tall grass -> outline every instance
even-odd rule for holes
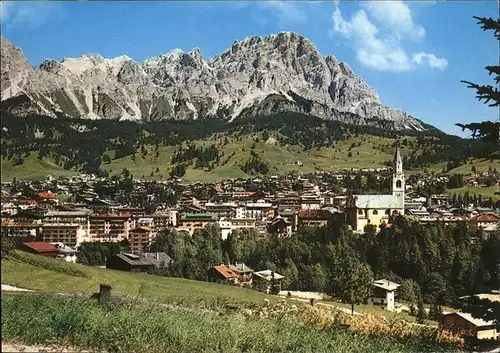
[[[103,304],[86,299],[62,297],[49,297],[7,294],[2,296],[2,340],[15,340],[30,344],[55,344],[102,351],[125,352],[186,352],[209,351],[237,352],[239,351],[260,352],[394,352],[438,351],[442,348],[438,345],[431,346],[416,339],[398,340],[389,336],[358,333],[332,327],[321,327],[299,322],[292,322],[279,317],[262,318],[240,314],[222,315],[213,315],[187,311],[172,311],[156,306],[118,302]]]

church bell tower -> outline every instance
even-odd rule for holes
[[[398,148],[395,154],[394,159],[394,171],[392,183],[392,194],[401,200],[401,203],[404,208],[405,190],[405,180],[403,170],[403,165],[401,156],[399,148]]]

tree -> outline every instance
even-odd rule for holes
[[[420,289],[418,285],[414,280],[408,279],[409,280],[405,280],[401,281],[400,287],[399,287],[397,292],[398,294],[398,299],[402,301],[404,301],[408,303],[413,304],[417,303],[418,299],[420,296]]]
[[[11,251],[15,248],[14,243],[9,237],[5,235],[1,235],[1,259],[6,259],[10,255]]]
[[[111,160],[109,156],[110,155],[104,154],[102,158],[103,163],[109,164],[110,162],[111,164]]]
[[[485,68],[489,73],[489,75],[496,75],[494,79],[496,86],[488,85],[481,85],[463,80],[460,82],[466,83],[468,88],[476,89],[476,97],[480,102],[484,100],[484,103],[491,107],[498,107],[500,104],[500,93],[498,86],[500,83],[500,68],[499,64],[494,66],[486,66]],[[486,142],[490,142],[499,143],[500,120],[493,122],[489,121],[479,122],[475,122],[468,124],[463,124],[457,123],[456,125],[462,128],[462,130],[468,130],[472,131],[472,137],[480,139]],[[494,20],[491,18],[483,18],[475,16],[483,31],[493,30],[496,39],[500,41],[500,20]]]
[[[417,307],[417,323],[422,324],[423,324],[427,316],[427,314],[425,310],[424,303],[422,299],[421,298],[418,302]]]
[[[337,253],[329,270],[331,277],[328,286],[328,290],[332,296],[336,297],[347,303],[351,303],[351,312],[354,313],[354,305],[362,302],[368,298],[372,292],[373,274],[369,266],[360,260],[358,255],[350,248],[346,247],[342,247]]]

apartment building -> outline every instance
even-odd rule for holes
[[[62,243],[70,247],[75,247],[79,246],[83,242],[91,241],[87,231],[82,228],[81,224],[75,223],[44,223],[41,228],[41,236],[43,242],[54,243]]]
[[[112,242],[118,242],[128,238],[130,229],[132,228],[132,218],[130,214],[123,214],[119,215],[113,214],[101,214],[99,215],[94,215],[90,216],[90,233],[91,241]]]
[[[129,241],[131,253],[136,254],[141,254],[147,250],[154,238],[155,234],[150,227],[144,226],[139,226],[131,230],[130,230],[128,239]]]

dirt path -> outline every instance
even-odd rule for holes
[[[89,353],[89,351],[82,350],[70,347],[63,347],[40,345],[35,345],[31,346],[29,345],[25,345],[21,343],[13,342],[8,342],[2,341],[2,352],[16,352],[32,353],[30,352],[37,353],[41,352],[54,353],[71,353],[75,352],[84,353]]]
[[[347,308],[340,307],[333,305],[321,302],[316,302],[315,305],[327,307],[345,312],[349,314],[351,314],[351,310]],[[292,298],[288,297],[282,296],[282,298],[286,298],[288,300],[292,300],[309,303],[310,301],[311,300],[297,298],[291,297]],[[356,312],[355,310],[353,314],[357,316],[361,316],[364,315],[358,312]]]
[[[26,289],[13,286],[1,283],[1,291],[18,291],[27,292],[31,292],[31,290]]]

